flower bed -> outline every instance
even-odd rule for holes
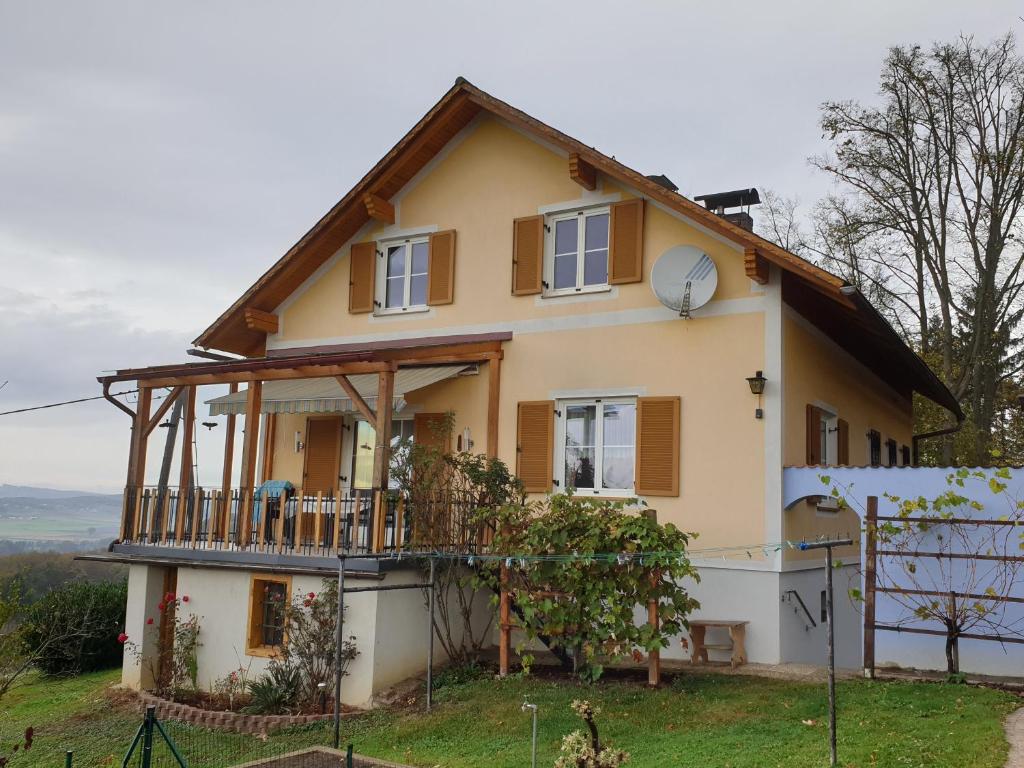
[[[179,702],[170,701],[144,691],[137,694],[143,708],[151,705],[156,706],[156,718],[164,720],[175,720],[203,727],[252,734],[266,734],[290,726],[314,722],[332,720],[333,713],[317,714],[283,715],[257,715],[204,709]],[[354,711],[342,711],[342,717],[349,717],[359,713]]]

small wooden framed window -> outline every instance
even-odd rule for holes
[[[286,613],[291,597],[291,577],[274,575],[253,575],[250,589],[249,614],[246,653],[253,656],[270,656],[276,654],[284,641],[286,629],[285,625]]]
[[[881,465],[882,446],[881,433],[873,429],[867,432],[869,460],[870,466],[876,467]]]

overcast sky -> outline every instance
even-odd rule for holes
[[[459,76],[644,173],[665,173],[689,196],[753,185],[812,201],[828,188],[805,159],[825,148],[816,122],[823,99],[873,99],[881,60],[889,46],[949,39],[965,32],[986,40],[1009,31],[1024,33],[1020,1],[969,3],[962,0],[821,2],[428,2],[402,4],[322,2],[45,2],[41,0],[0,0],[0,385],[0,411],[100,393],[95,377],[107,369],[178,361],[190,341],[287,249],[404,134]],[[107,491],[123,487],[129,420],[111,404],[98,402],[0,418],[0,482]],[[200,482],[218,479],[221,433],[202,430]]]

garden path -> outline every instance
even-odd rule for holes
[[[1005,726],[1006,737],[1010,745],[1010,750],[1007,762],[1005,764],[1005,768],[1024,768],[1024,706],[1012,712],[1006,719]]]

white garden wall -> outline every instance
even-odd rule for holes
[[[879,497],[879,516],[897,514],[896,505],[884,499],[886,493],[904,498],[924,497],[932,500],[950,488],[946,478],[956,470],[936,468],[829,468],[825,469],[807,468],[788,468],[784,470],[784,502],[787,508],[799,500],[823,493],[825,488],[818,476],[825,472],[834,484],[841,485],[849,502],[862,514],[869,496]],[[893,665],[910,668],[946,670],[944,637],[877,631],[875,637],[876,666]],[[1024,645],[962,639],[959,644],[961,670],[970,673],[1004,676],[1024,676]],[[998,519],[1009,512],[1007,499],[993,493],[984,481],[968,480],[965,487],[957,492],[981,503],[984,507],[981,511],[965,506],[955,511],[957,518]],[[893,623],[906,616],[906,611],[885,594],[878,594],[876,602],[876,623]],[[1013,499],[1024,499],[1024,470],[1010,470],[1011,478],[1007,492]],[[1006,620],[1015,623],[1018,632],[1024,631],[1024,604],[1010,604]],[[1024,598],[1024,579],[1019,579],[1010,593]],[[931,629],[942,629],[936,622],[915,622],[912,626]],[[918,567],[924,569],[934,567],[934,560],[917,560]],[[940,535],[943,528],[936,526],[929,535]],[[921,548],[928,550],[927,539]],[[966,564],[955,564],[962,569]]]

